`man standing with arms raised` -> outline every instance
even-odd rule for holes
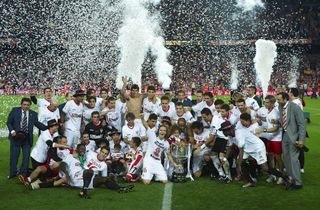
[[[137,84],[133,84],[131,87],[131,91],[129,96],[126,92],[126,89],[128,81],[128,80],[127,76],[123,77],[122,76],[123,86],[121,92],[122,97],[125,98],[127,106],[127,113],[131,112],[136,116],[140,116],[140,115],[142,104],[143,95],[139,93],[139,87]]]

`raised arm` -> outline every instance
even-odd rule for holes
[[[37,105],[37,99],[35,95],[31,95],[30,98],[33,103]]]
[[[127,76],[123,77],[122,78],[123,84],[122,88],[120,92],[121,95],[124,99],[129,100],[129,96],[126,92],[126,89],[128,80]]]

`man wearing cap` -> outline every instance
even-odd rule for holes
[[[65,131],[64,135],[67,136],[68,141],[68,145],[74,148],[80,139],[80,131],[82,122],[83,110],[84,110],[83,101],[85,95],[84,91],[80,90],[77,90],[74,95],[74,99],[67,102],[64,108],[63,109],[63,113],[61,117],[61,122],[64,123],[64,127]]]
[[[58,131],[58,125],[57,120],[53,119],[48,121],[48,129],[42,132],[41,133],[36,143],[36,144],[32,150],[31,154],[31,158],[32,168],[35,169],[39,166],[44,164],[46,162],[48,149],[53,146],[54,146],[53,139],[54,137],[58,136],[57,129]]]

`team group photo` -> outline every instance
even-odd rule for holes
[[[136,0],[22,1],[1,2],[0,39],[0,162],[0,194],[3,200],[0,209],[179,209],[317,209],[319,205],[319,168],[320,88],[320,2],[311,0],[234,0],[226,2],[221,0],[179,1],[155,0]]]

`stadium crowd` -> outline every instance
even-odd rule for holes
[[[123,78],[123,87],[120,92],[115,89],[116,68],[118,61],[118,50],[113,42],[117,34],[118,26],[107,33],[112,39],[106,39],[98,33],[94,33],[100,42],[92,45],[96,40],[81,43],[77,38],[84,34],[76,33],[71,36],[62,36],[64,25],[71,29],[80,27],[67,18],[59,17],[59,8],[74,9],[66,7],[70,1],[52,1],[46,5],[41,1],[18,1],[1,2],[5,14],[1,16],[0,45],[1,54],[0,61],[0,87],[5,94],[15,94],[17,90],[28,90],[33,96],[22,98],[20,107],[14,107],[8,117],[7,124],[10,142],[10,164],[9,179],[18,177],[22,183],[32,190],[66,185],[81,188],[79,197],[89,199],[88,189],[103,187],[122,193],[129,192],[135,187],[131,183],[139,181],[149,185],[152,181],[171,182],[183,182],[207,175],[217,182],[229,183],[243,180],[242,188],[255,187],[260,174],[267,174],[267,182],[283,185],[287,188],[299,189],[303,187],[301,176],[304,171],[304,157],[306,133],[302,102],[298,99],[299,93],[298,88],[291,88],[287,91],[265,96],[264,105],[256,94],[258,88],[248,85],[256,81],[253,60],[255,50],[249,41],[261,38],[285,41],[278,45],[278,55],[270,83],[270,89],[286,89],[288,78],[294,72],[299,72],[298,83],[306,93],[311,85],[316,91],[319,83],[320,69],[318,56],[310,53],[310,45],[319,39],[319,8],[278,0],[270,1],[264,10],[254,13],[241,13],[224,1],[191,0],[177,1],[164,0],[158,7],[164,19],[161,24],[168,47],[172,52],[168,60],[174,67],[170,91],[164,90],[160,99],[155,94],[160,88],[153,70],[153,57],[148,54],[142,66],[142,84],[131,84],[128,78]],[[233,67],[239,70],[239,92],[232,92],[230,102],[214,98],[212,92],[217,86],[221,90],[228,90]],[[81,1],[88,11],[97,9],[98,1]],[[66,102],[58,105],[54,93],[65,93]],[[248,44],[218,44],[222,40],[242,41]],[[33,147],[34,125],[39,129],[38,139]],[[298,45],[282,44],[287,40],[300,40]],[[37,104],[39,109],[38,113],[29,109],[32,103]],[[21,167],[17,168],[21,149],[23,157]],[[195,99],[191,100],[187,94],[192,88]],[[298,60],[298,66],[292,66],[294,55]],[[169,44],[185,40],[185,44]],[[120,179],[129,184],[118,185]],[[110,26],[117,23],[101,21]],[[44,98],[37,97],[43,90]],[[76,65],[80,59],[83,66]],[[32,171],[28,166],[31,159]],[[94,59],[91,53],[99,56]]]
[[[306,134],[302,101],[298,98],[299,92],[296,88],[289,89],[289,93],[281,92],[275,96],[271,95],[266,96],[263,107],[260,99],[256,94],[256,86],[250,86],[246,97],[240,92],[234,92],[229,102],[214,98],[211,92],[197,91],[195,100],[188,99],[184,90],[178,90],[173,96],[169,91],[159,99],[156,95],[154,86],[148,86],[146,95],[139,93],[139,85],[128,85],[128,79],[123,77],[123,86],[119,96],[108,96],[106,89],[100,90],[100,96],[96,96],[96,89],[88,89],[86,93],[81,90],[66,93],[66,102],[58,105],[53,96],[53,89],[44,87],[44,98],[33,95],[29,98],[22,98],[20,107],[14,107],[9,115],[7,124],[10,134],[10,170],[9,179],[19,176],[22,183],[33,190],[64,185],[82,188],[79,194],[81,198],[88,198],[88,189],[101,186],[120,192],[128,192],[133,189],[133,185],[120,186],[116,180],[122,179],[129,183],[141,180],[144,184],[150,184],[152,180],[166,182],[170,181],[179,183],[206,175],[217,181],[228,184],[232,181],[244,180],[243,188],[256,186],[259,174],[268,173],[267,182],[281,184],[287,188],[302,189],[302,182],[300,172],[304,173],[304,157]],[[33,125],[39,128],[39,137],[33,148]],[[23,152],[23,161],[20,170],[16,169],[21,148]],[[32,102],[39,106],[39,114],[29,109]],[[29,156],[32,164],[32,171],[28,170]]]
[[[236,64],[240,73],[247,77],[240,77],[239,84],[248,84],[255,80],[255,74],[253,65],[254,50],[253,46],[217,46],[208,44],[212,40],[247,40],[261,38],[281,40],[302,39],[319,40],[319,7],[276,0],[269,2],[266,7],[252,16],[251,12],[243,14],[239,17],[230,17],[230,14],[239,14],[234,6],[217,1],[203,1],[183,1],[179,3],[170,1],[161,1],[159,8],[166,21],[161,22],[165,40],[186,40],[191,42],[185,45],[167,46],[172,52],[168,61],[174,66],[172,90],[188,84],[208,84],[210,90],[219,85],[221,90],[228,87],[232,64]],[[45,23],[59,18],[47,12],[58,13],[57,1],[44,6],[41,2],[14,1],[9,1],[3,5],[5,14],[0,32],[0,46],[2,53],[0,59],[0,84],[8,93],[23,89],[40,89],[49,85],[58,91],[68,86],[72,90],[78,89],[82,85],[113,90],[117,63],[117,49],[113,46],[108,46],[110,52],[98,47],[103,53],[98,58],[102,61],[107,60],[108,65],[103,68],[93,60],[90,60],[89,65],[79,69],[77,65],[70,65],[76,58],[68,57],[67,46],[68,40],[63,40],[60,29],[55,29]],[[271,81],[273,87],[287,85],[285,78],[290,72],[290,64],[294,54],[300,61],[297,70],[301,76],[299,83],[311,86],[319,81],[319,56],[309,54],[309,45],[287,46],[278,45],[279,53]],[[148,56],[142,68],[144,86],[157,83],[152,63],[152,57]],[[312,76],[304,76],[304,70],[313,70]],[[17,8],[18,13],[14,14],[11,8]],[[99,78],[84,81],[80,78]],[[117,34],[116,28],[110,34]],[[42,7],[50,7],[44,11]],[[187,7],[190,3],[194,7]],[[34,11],[31,15],[28,10]],[[108,83],[104,82],[107,77]],[[203,75],[211,75],[207,77]]]

